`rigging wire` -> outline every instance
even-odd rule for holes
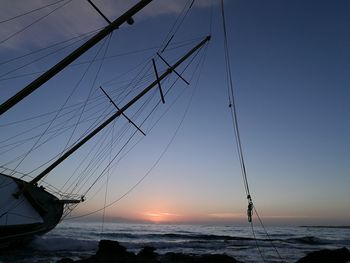
[[[104,208],[102,217],[101,232],[101,236],[104,231],[104,227],[106,210],[105,207],[107,202],[108,190],[109,181],[110,173],[110,167],[112,152],[113,148],[114,134],[115,122],[114,122],[111,129],[112,130],[111,134],[110,147],[109,156],[108,169],[106,179],[105,191],[104,200]]]
[[[189,110],[192,103],[195,92],[197,88],[202,68],[207,51],[207,48],[205,48],[205,52],[197,66],[197,68],[194,73],[200,68],[197,80],[194,88],[191,94],[190,99],[178,126],[170,140],[156,161],[145,174],[144,176],[140,178],[137,182],[122,195],[118,198],[101,208],[82,215],[69,217],[69,218],[65,217],[64,220],[70,220],[80,218],[94,214],[102,211],[106,208],[112,206],[124,198],[128,195],[150,175],[151,173],[159,163],[172,144],[182,125]],[[183,91],[154,124],[151,129],[153,129],[160,120],[164,117],[167,112],[180,96],[184,94],[185,88]],[[142,136],[132,147],[129,151],[135,147],[143,138]],[[134,131],[133,135],[137,133],[137,131]],[[157,105],[160,105],[160,100],[159,102]],[[176,81],[179,79],[177,77]]]
[[[224,37],[224,51],[226,67],[226,75],[228,87],[229,105],[233,122],[233,126],[235,135],[237,148],[241,168],[242,178],[243,176],[244,185],[248,201],[250,201],[251,197],[248,183],[247,176],[244,159],[242,148],[241,140],[239,131],[237,111],[236,109],[235,98],[233,88],[233,84],[231,67],[228,50],[228,42],[226,26],[223,0],[221,0],[221,12],[223,25]]]
[[[83,37],[81,39],[61,48],[41,57],[26,64],[7,72],[0,76],[0,82],[4,81],[34,75],[40,74],[46,72],[46,70],[37,71],[33,72],[29,72],[15,75],[16,76],[3,77],[25,67],[53,54],[57,53],[62,50],[86,38],[93,33],[87,33],[81,35],[62,42],[57,43],[51,46],[17,57],[0,63],[0,65],[31,55],[39,52],[62,43],[69,42],[69,41],[79,37]],[[124,56],[132,55],[152,50],[156,50],[160,48],[158,45],[153,47],[145,48],[118,54],[106,56],[104,60],[110,60]],[[203,39],[203,37],[199,38],[200,37],[186,41],[178,42],[173,44],[168,47],[168,50],[172,50],[186,46],[191,44],[199,39]],[[65,68],[67,68],[87,64],[91,63],[91,60],[72,63]],[[102,60],[103,59],[96,59],[95,62]]]
[[[0,21],[0,24],[11,21],[20,17],[22,17],[29,14],[40,10],[46,8],[50,6],[55,5],[58,3],[65,1],[66,0],[59,0],[50,4],[48,4],[44,6],[39,7],[26,12],[15,16],[10,18],[6,19]]]
[[[24,68],[37,62],[43,59],[59,52],[75,44],[88,38],[89,36],[90,35],[86,36],[85,36],[75,41],[57,49],[46,54],[36,59],[22,65],[16,68],[12,69],[1,75],[0,76],[0,81],[2,81],[30,75],[34,74],[38,74],[38,72],[32,73],[26,73],[24,74],[11,77],[3,78],[4,77],[19,70]],[[48,71],[46,70],[42,71],[39,72],[39,73]]]
[[[178,127],[167,145],[159,157],[156,161],[143,177],[138,180],[131,188],[118,198],[102,208],[93,211],[82,215],[65,218],[67,220],[79,218],[91,215],[100,212],[109,207],[113,205],[121,200],[129,194],[140,184],[144,181],[158,164],[167,151],[174,140],[186,116],[192,102],[195,92],[197,88],[203,66],[204,62],[207,52],[207,45],[201,59],[199,61],[194,71],[191,80],[197,71],[199,71],[195,86],[191,94],[189,102],[186,108]],[[166,114],[169,110],[177,101],[184,93],[187,89],[183,89],[183,90],[167,109],[158,119],[153,125],[150,129],[151,131],[158,123]],[[142,136],[118,161],[118,162],[130,152],[143,138]],[[157,104],[149,114],[146,118],[143,123],[149,118],[154,111],[156,107],[161,104],[160,99]],[[179,79],[178,76],[175,81],[167,91],[164,95],[167,95],[171,89]],[[199,50],[191,60],[183,71],[185,71],[187,67],[191,64],[194,59],[199,53]],[[138,131],[134,131],[130,138],[125,145],[126,145],[137,132]],[[117,155],[111,160],[113,161]]]
[[[86,174],[91,172],[91,170],[89,171],[87,170],[90,165],[91,169],[94,168],[96,171],[98,167],[97,163],[96,165],[93,165],[91,162],[88,167],[85,168],[85,172],[84,170],[81,174],[81,178],[84,174],[85,177]],[[93,159],[95,160],[94,162],[99,162],[103,156],[101,155],[98,157],[96,154],[95,157]],[[81,189],[93,174],[92,172],[89,177],[86,179],[84,184],[79,183]],[[121,137],[126,130],[122,133],[121,133],[119,137]],[[97,178],[96,182],[98,180]],[[72,191],[74,190],[73,188]],[[125,127],[127,127],[126,125]],[[97,161],[96,160],[97,159]]]
[[[124,149],[129,143],[133,137],[137,134],[137,130],[135,130],[131,137],[126,141],[122,147],[113,158],[112,161],[113,161],[121,154]],[[134,120],[136,115],[140,115],[140,111],[151,101],[151,99],[155,96],[156,92],[152,92],[154,93],[150,96],[149,97],[132,117]],[[104,169],[89,188],[84,195],[85,196],[90,189],[94,186],[103,175],[104,177],[105,171],[106,173],[106,168],[104,168]],[[128,123],[127,128],[127,130],[125,129],[119,136],[120,137],[124,136],[126,133],[128,129],[129,131],[132,126],[131,127]],[[143,124],[142,122],[141,126]],[[147,119],[149,116],[146,118]],[[108,166],[110,165],[109,163]]]
[[[192,2],[189,8],[190,9],[193,4],[194,0],[192,0]],[[140,80],[139,79],[137,83],[139,83],[140,82],[142,78]],[[58,116],[58,113],[55,115]],[[169,44],[169,43],[168,42],[168,44]],[[40,139],[40,138],[39,137],[39,139]]]
[[[59,115],[63,109],[64,107],[68,102],[71,97],[75,91],[80,82],[78,82],[78,85],[76,85],[72,92],[69,95],[64,103],[60,108],[55,115],[51,120],[48,125],[35,142],[29,150],[23,157],[19,162],[14,169],[15,170],[18,168],[29,155],[31,153],[36,149],[39,142],[43,137],[49,130],[50,128],[56,120]],[[98,51],[95,56],[96,57],[102,48],[103,45],[101,45]],[[86,72],[83,75],[84,78]],[[88,68],[92,65],[90,64]]]
[[[175,30],[176,33],[178,29],[182,23],[186,16],[189,10],[192,6],[194,2],[194,0],[192,0],[192,3],[191,1],[190,5],[185,14],[180,22],[180,23],[176,29]],[[174,26],[175,28],[176,23]],[[189,0],[188,4],[190,2]],[[40,141],[40,136],[39,139]],[[167,44],[169,44],[168,42]],[[18,145],[20,145],[19,143]],[[35,148],[37,148],[36,146]],[[57,118],[57,115],[56,116]]]
[[[192,7],[193,2],[193,0],[191,5]]]
[[[6,123],[2,125],[0,125],[0,127],[6,127],[18,124],[23,124],[26,122],[32,121],[37,119],[41,119],[43,117],[49,116],[53,114],[55,114],[60,110],[57,110],[53,111],[31,117],[17,121]],[[29,132],[44,125],[49,123],[51,121],[50,120],[39,124],[31,128],[7,138],[2,141],[0,141],[0,144],[9,141]],[[80,102],[73,105],[69,105],[69,106],[63,108],[63,110],[65,110],[73,108],[73,109],[61,114],[56,119],[60,119],[76,111],[76,108],[81,106],[84,102]],[[97,105],[93,105],[88,111],[90,111],[94,109],[100,105],[98,103]],[[59,124],[55,126],[52,127],[56,128],[61,125]],[[93,116],[94,113],[89,114]]]
[[[87,193],[97,182],[103,175],[106,169],[106,167],[102,172],[99,177],[97,177],[93,184],[90,186],[84,195],[84,197]],[[191,59],[187,66],[186,66],[182,72],[183,73],[191,63],[192,63],[199,53],[201,49],[199,49]],[[127,144],[128,144],[131,139],[130,137],[130,140],[127,141],[127,143],[125,143],[121,150],[117,153],[113,159],[114,160],[121,152]],[[169,90],[171,89],[179,78],[176,78],[176,80]],[[148,118],[150,116],[153,111],[152,112],[151,111],[147,117]],[[155,108],[160,104],[158,104],[153,108]],[[138,110],[141,110],[142,106],[141,108]],[[135,134],[136,133],[132,134],[135,135]]]
[[[85,168],[85,171],[83,171],[80,177],[82,177],[82,176],[87,174],[85,173],[90,173],[91,170],[89,171],[87,170],[90,165],[91,169],[93,168],[96,170],[98,167],[97,165],[93,165],[91,162],[88,167]],[[98,162],[99,159],[100,161],[102,157],[100,154],[100,157],[96,160],[98,161],[96,161],[95,157],[98,158],[97,157],[99,156],[95,155],[96,156],[93,158],[95,161],[95,162]],[[82,186],[79,182],[79,186],[80,184],[82,188],[86,182],[85,180],[85,182]],[[89,180],[89,178],[93,175],[91,174],[88,178],[87,180]],[[77,182],[76,187],[78,184]],[[72,192],[74,189],[73,187]],[[79,180],[78,177],[77,179]],[[120,136],[122,136],[121,134]],[[114,109],[113,110],[114,112]]]
[[[284,262],[284,261],[277,248],[273,243],[273,242],[263,222],[258,213],[257,209],[254,206],[254,211],[259,221],[259,222],[263,229],[268,239],[275,251],[281,261]]]
[[[39,141],[46,132],[47,131],[48,131],[52,124],[57,118],[60,113],[66,104],[66,102],[61,108],[59,111],[57,111],[54,118],[50,123],[48,127],[39,137],[36,142],[32,147],[30,151],[26,154],[25,154],[23,159],[21,161],[16,167],[15,169],[18,168],[18,167],[24,160],[28,154],[30,152],[34,149],[32,148],[38,148],[36,147]],[[99,71],[98,71],[95,78],[94,83],[95,83],[97,76]],[[99,69],[100,70],[101,68],[102,62]],[[42,19],[43,18],[36,20],[38,21]],[[89,97],[91,93],[90,91],[89,95]],[[85,106],[87,104],[84,104],[84,108]],[[80,119],[80,117],[78,121],[79,123]],[[141,78],[140,80],[137,82],[140,82]]]
[[[192,7],[195,0],[188,0],[185,5],[180,14],[177,18],[172,27],[169,31],[162,44],[158,51],[158,52],[163,53],[175,36],[179,29],[182,24],[187,16],[187,15]]]
[[[59,189],[52,185],[47,182],[43,181],[45,186],[45,188],[50,188],[51,191],[55,193],[57,193],[61,195],[63,193],[60,193]],[[22,175],[22,177],[27,176],[31,178],[35,178],[34,177],[28,174],[22,172],[16,171],[14,172],[17,174]],[[2,173],[7,170],[9,171],[13,170],[9,168],[2,165],[0,165],[0,168],[4,169]],[[1,182],[0,184],[0,188],[4,187],[4,184],[3,186]],[[11,182],[7,184],[6,185],[6,186],[11,184]]]
[[[129,143],[132,138],[135,134],[136,136],[137,131],[135,131],[131,137],[129,139],[122,147],[114,157],[113,160],[119,156],[119,155]],[[94,186],[103,175],[104,177],[104,174],[106,170],[106,167],[95,180],[91,186],[87,189],[85,195],[84,193],[84,197],[90,189]],[[155,93],[153,93],[153,95],[148,98],[134,115],[132,118],[135,119],[135,116],[140,113],[141,109],[145,107],[150,101],[150,100]],[[126,129],[118,136],[121,137],[128,131]],[[131,126],[130,125],[126,125],[127,129],[130,129]],[[91,173],[90,178],[92,175]],[[80,189],[82,188],[81,186]]]
[[[245,163],[242,149],[242,145],[239,130],[237,112],[234,93],[233,88],[233,84],[231,67],[228,48],[228,41],[225,17],[224,5],[224,1],[221,0],[221,13],[223,30],[224,38],[224,52],[226,68],[226,75],[228,94],[230,112],[231,112],[232,123],[233,127],[237,150],[239,158],[240,166],[245,190],[248,202],[248,207],[247,211],[248,221],[252,226],[254,238],[255,238],[255,234],[252,222],[252,214],[253,204],[250,192],[248,183]],[[259,245],[257,247],[260,253]]]
[[[57,110],[41,114],[23,119],[16,121],[9,122],[4,124],[0,124],[0,127],[5,127],[14,125],[19,124],[37,119],[54,114],[61,110]],[[83,102],[80,102],[64,107],[62,111],[67,110],[73,108],[73,109],[64,113],[57,117],[61,118],[72,113],[72,112],[76,111],[76,107],[81,107],[81,105],[85,103]],[[17,137],[20,135],[24,134],[29,132],[35,128],[37,128],[50,122],[50,120],[42,123],[33,128],[28,129],[23,131],[23,132],[16,134],[2,141],[0,141],[0,145],[1,144]],[[96,97],[90,101],[90,104],[94,103],[100,100],[100,101],[105,100],[105,96],[101,95]],[[87,111],[87,112],[92,110],[102,104],[102,101],[101,103],[91,106]],[[95,113],[89,113],[89,116],[93,115]],[[114,92],[112,93],[119,91],[117,90],[111,92]],[[56,125],[55,128],[60,125]],[[122,88],[124,87],[123,85]]]
[[[61,153],[61,156],[65,152],[75,132],[82,117],[88,102],[89,101],[94,87],[98,76],[100,72],[104,61],[103,59],[106,55],[110,42],[110,40],[112,33],[108,35],[107,41],[104,41],[103,45],[101,45],[101,49],[98,51],[102,50],[102,49],[106,42],[106,47],[103,55],[102,60],[96,73],[93,81],[87,98],[81,110],[81,113],[69,138],[64,148]],[[83,79],[88,70],[92,64],[93,62],[89,65],[89,67],[86,71],[82,77],[76,85],[76,87],[78,87]],[[95,57],[96,58],[99,52],[98,52]]]
[[[101,30],[103,28],[100,28],[93,30],[68,39],[54,43],[54,44],[41,48],[35,50],[19,56],[0,62],[0,65],[3,65],[16,60],[32,55],[51,48],[57,46],[61,44],[66,43],[77,38],[81,38],[83,37],[92,35],[97,32]]]
[[[253,221],[250,222],[251,229],[253,236],[255,244],[256,247],[259,253],[261,258],[262,258],[263,262],[266,262],[265,258],[259,245],[256,235]]]
[[[224,49],[226,68],[226,75],[228,87],[229,106],[230,108],[232,120],[235,136],[236,141],[236,145],[239,157],[240,164],[243,180],[248,202],[248,207],[247,211],[248,221],[250,223],[257,248],[263,260],[265,263],[265,259],[257,241],[252,218],[253,211],[257,214],[259,221],[262,226],[265,233],[269,239],[279,258],[283,263],[284,261],[280,254],[270,238],[268,233],[260,217],[258,216],[256,208],[253,203],[250,191],[247,177],[246,166],[244,161],[244,157],[242,147],[241,139],[239,131],[238,119],[237,114],[233,85],[231,66],[230,62],[228,44],[227,30],[226,27],[224,7],[224,0],[221,0],[221,12],[223,28],[224,36]]]
[[[43,16],[37,19],[28,25],[21,29],[8,36],[4,39],[0,41],[0,44],[2,44],[10,39],[15,36],[24,31],[36,23],[42,20],[59,9],[71,2],[73,0],[67,0],[69,1],[59,6]]]
[[[47,139],[36,146],[33,150],[35,150],[44,144],[58,136],[64,133],[71,128],[75,126],[73,125],[72,125],[64,127],[58,127],[62,125],[60,124],[65,124],[66,121],[69,122],[73,117],[69,119],[57,125],[52,127],[52,130],[49,131],[45,134],[52,134],[51,137],[47,138]],[[25,143],[27,143],[36,138],[40,137],[42,135],[38,135],[34,136],[20,140],[15,141],[17,142],[9,143],[0,147],[1,148],[5,148],[14,145],[11,149],[6,149],[2,152],[0,152],[0,155],[4,154],[9,151],[21,146]],[[49,122],[46,122],[36,127],[32,128],[13,137],[13,138],[26,133],[26,132],[31,131],[48,123]],[[92,117],[94,118],[89,118],[82,120],[79,124],[95,120],[100,119],[99,117]],[[25,155],[23,154],[14,159],[10,162],[8,163],[12,163],[21,158]],[[105,114],[106,117],[109,114]],[[55,156],[57,157],[59,154]]]
[[[139,143],[142,138],[140,138],[140,140],[136,142],[132,148],[128,150],[128,152],[124,154],[124,156],[120,157],[118,163],[129,151],[130,151]],[[154,108],[148,115],[148,116],[144,121],[143,123],[147,120],[150,115],[151,117],[151,115],[154,110],[160,103],[160,101],[158,101],[158,103]],[[161,118],[159,118],[157,122],[153,125],[155,126],[156,124],[165,114],[171,107],[172,106],[170,106],[167,111],[163,114]],[[70,214],[71,210],[65,214],[65,217]],[[188,67],[188,65],[192,63],[193,62],[189,62],[189,63],[184,70]],[[136,134],[136,130],[133,135],[130,137],[132,137]],[[174,82],[172,86],[173,87],[176,82]],[[191,61],[195,60],[194,59],[193,57]],[[103,188],[101,188],[97,191],[99,191]],[[198,51],[196,55],[195,56],[200,52]],[[103,175],[103,172],[100,174]],[[167,92],[168,93],[170,90],[167,91]],[[125,143],[128,144],[128,142]],[[117,156],[119,154],[118,152]],[[172,104],[173,105],[175,102]],[[100,209],[99,211],[101,211]],[[156,92],[155,93],[156,95]],[[97,192],[96,193],[97,195]]]
[[[6,164],[7,165],[10,163],[14,162],[19,159],[22,159],[16,168],[21,164],[28,154],[55,137],[60,129],[65,129],[65,125],[67,128],[68,121],[62,123],[63,127],[57,130],[54,133],[51,137],[47,139],[43,142],[39,144],[38,145],[38,141],[42,138],[45,133],[48,134],[49,128],[52,127],[53,122],[58,118],[60,113],[64,107],[67,103],[69,99],[72,95],[72,92],[68,97],[66,101],[63,105],[56,113],[54,117],[51,121],[48,122],[49,124],[46,129],[41,135],[32,137],[32,138],[39,137],[34,145],[28,152],[28,153],[18,157],[15,159],[11,161]],[[58,157],[60,155],[56,155],[56,156],[52,158],[40,166],[36,168],[29,173],[31,173],[36,170],[37,170],[42,167],[46,164],[50,162],[54,159]],[[21,144],[15,143],[18,145],[12,148],[12,149],[18,146],[21,146]],[[101,46],[98,52],[96,53],[99,53],[102,47],[103,46]],[[65,132],[64,130],[61,134]],[[75,117],[73,115],[73,117],[71,119]],[[73,91],[74,92],[75,88]]]

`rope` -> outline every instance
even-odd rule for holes
[[[102,233],[104,232],[105,214],[106,210],[105,207],[107,202],[108,188],[110,173],[110,168],[111,158],[113,146],[113,137],[115,123],[113,123],[111,135],[110,145],[109,160],[107,175],[106,179],[106,183],[104,199],[104,208],[102,217],[101,232],[101,237],[99,238],[102,238]]]
[[[69,1],[65,3],[54,9],[45,15],[37,19],[31,23],[20,30],[15,32],[4,39],[0,41],[0,44],[2,44],[10,39],[15,36],[24,31],[31,26],[36,23],[42,20],[47,17],[54,12],[59,9],[71,2],[73,0],[69,0]]]
[[[71,38],[61,41],[55,43],[51,45],[41,48],[35,50],[22,55],[17,56],[7,60],[0,62],[0,66],[1,65],[20,59],[40,52],[51,48],[70,41],[78,38],[82,38],[83,37],[92,35],[97,32],[101,30],[103,28],[99,28],[92,31],[87,32]]]
[[[18,67],[10,70],[7,72],[1,75],[0,76],[0,81],[2,81],[20,77],[24,75],[23,74],[21,75],[11,77],[3,78],[4,77],[19,70],[35,63],[43,59],[61,51],[75,44],[88,38],[89,34],[88,36],[86,36],[66,45],[55,50],[50,52],[49,53],[37,58],[38,59],[33,60]],[[32,73],[25,73],[24,76],[30,75],[34,74]],[[33,73],[36,74],[38,73],[38,72]],[[39,74],[41,72],[40,70]],[[44,72],[47,70],[43,71]]]
[[[172,27],[169,31],[161,46],[161,47],[158,51],[158,52],[163,53],[175,36],[175,35],[178,31],[180,27],[184,21],[193,5],[195,0],[188,0],[174,23]],[[182,15],[182,19],[181,17]]]
[[[106,42],[106,47],[100,64],[98,69],[94,77],[88,96],[83,105],[81,111],[81,113],[69,138],[61,154],[62,155],[66,150],[76,130],[84,112],[89,100],[91,96],[92,91],[94,87],[98,76],[102,67],[104,60],[104,58],[108,49],[110,41],[111,35],[111,33],[106,41],[104,41],[99,50],[96,54],[95,57],[96,58],[99,53],[102,49]],[[76,85],[76,86],[73,92],[76,90],[76,89],[81,83],[84,77],[94,61],[94,59],[89,65],[89,66],[84,73],[82,77]]]
[[[109,207],[113,205],[121,200],[129,194],[140,184],[148,177],[153,170],[158,164],[165,154],[174,140],[177,134],[180,129],[189,109],[193,99],[196,89],[198,85],[199,78],[204,62],[204,58],[206,57],[207,49],[206,48],[203,56],[201,60],[200,60],[192,77],[193,77],[198,68],[200,68],[197,80],[196,79],[195,89],[193,89],[189,102],[187,106],[180,122],[171,139],[159,157],[156,161],[146,173],[146,174],[137,181],[131,188],[118,198],[101,208],[82,215],[65,218],[65,220],[68,220],[80,218],[94,214],[104,210],[104,209]],[[168,108],[158,119],[150,129],[151,131],[155,127],[158,122],[163,118],[168,111],[186,90],[185,88],[183,91]],[[128,152],[132,150],[143,138],[142,136],[132,147]],[[179,78],[176,78],[175,82],[170,88],[164,95],[166,95],[174,85]],[[152,110],[145,120],[152,114],[153,110]],[[159,102],[155,107],[161,104],[159,100]],[[137,132],[136,130],[132,136],[134,136]],[[198,51],[195,56],[200,52]]]
[[[264,225],[262,220],[259,215],[255,207],[254,206],[254,211],[257,216],[258,219],[268,239],[275,251],[281,261],[282,262],[284,263],[285,262],[281,255],[280,254],[277,248],[274,244],[268,232],[265,227],[265,225]]]
[[[85,71],[81,79],[70,94],[67,98],[64,103],[57,112],[53,118],[49,123],[49,124],[41,134],[29,150],[23,157],[15,167],[14,170],[16,170],[23,162],[29,155],[31,153],[36,149],[39,142],[48,131],[55,121],[65,106],[68,102],[70,98],[71,98],[77,87],[80,83],[82,79],[85,75],[87,71]],[[102,46],[101,46],[98,51],[96,55],[96,57],[102,48]],[[92,65],[90,64],[88,68]],[[87,104],[85,103],[83,107]],[[89,96],[91,92],[92,91],[90,91]],[[80,117],[79,120],[80,122]]]
[[[258,214],[256,209],[253,203],[249,188],[247,176],[246,167],[244,159],[241,140],[239,130],[238,120],[235,99],[234,93],[232,76],[231,67],[228,48],[228,41],[226,25],[225,21],[224,2],[225,1],[221,0],[221,12],[223,28],[224,36],[224,50],[226,66],[226,74],[228,85],[228,90],[229,104],[235,136],[237,149],[240,163],[243,180],[248,202],[247,214],[248,218],[248,222],[250,223],[253,235],[256,242],[256,246],[264,262],[265,260],[256,238],[253,221],[253,210],[258,218],[260,223],[262,226],[265,233],[269,239],[278,256],[282,262],[284,262],[280,254],[277,249],[272,242],[266,229],[261,219]]]
[[[252,201],[250,193],[249,188],[243,153],[242,149],[242,145],[240,136],[239,129],[235,99],[233,88],[233,84],[231,68],[228,50],[228,40],[225,20],[224,5],[223,0],[221,0],[221,12],[223,25],[224,37],[224,47],[226,67],[226,74],[228,85],[229,105],[231,113],[236,142],[239,158],[244,185],[249,205],[252,204]]]
[[[3,23],[11,21],[18,18],[29,14],[40,10],[45,8],[56,4],[62,2],[66,0],[60,0],[58,1],[57,1],[53,3],[37,8],[26,12],[15,16],[11,18],[5,19],[0,21],[0,24]]]
[[[68,146],[72,139],[74,134],[76,131],[81,121],[83,114],[91,96],[93,88],[96,82],[96,80],[101,69],[103,62],[103,58],[96,73],[87,98],[84,102],[81,108],[82,109],[79,109],[80,113],[72,131],[68,139],[64,148],[59,156],[60,156],[69,148]],[[74,89],[72,93],[74,92],[81,83],[90,68],[100,52],[106,43],[106,48],[104,52],[103,57],[104,58],[108,49],[111,35],[110,34],[107,42],[105,38],[105,40],[96,53],[93,60],[91,62],[85,71],[82,76],[76,84]],[[65,183],[62,187],[62,189],[64,188],[73,175],[74,174],[72,174]],[[75,112],[78,113],[78,110]]]
[[[254,226],[252,220],[250,224],[252,232],[254,239],[256,247],[264,263],[265,262],[266,262],[262,252],[258,243],[255,232]]]

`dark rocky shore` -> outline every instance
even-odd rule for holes
[[[175,253],[167,253],[163,255],[160,255],[155,252],[156,249],[152,247],[145,247],[137,254],[128,251],[116,241],[105,240],[101,240],[96,254],[88,258],[75,261],[69,258],[64,258],[56,262],[59,263],[136,263],[244,263],[229,256],[218,254],[202,255]],[[309,253],[309,254],[297,261],[296,263],[343,263],[350,262],[350,252],[346,247],[340,249],[330,250],[326,249]]]

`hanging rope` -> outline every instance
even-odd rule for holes
[[[242,145],[239,130],[238,122],[237,113],[234,94],[231,68],[228,50],[228,42],[226,26],[225,20],[224,5],[223,0],[221,0],[221,12],[223,25],[224,37],[224,48],[226,68],[226,74],[228,85],[229,107],[230,107],[233,124],[236,142],[239,158],[244,185],[248,201],[248,221],[251,222],[252,218],[253,204],[252,199],[250,193],[247,177],[246,168],[242,149]]]
[[[226,25],[225,20],[224,2],[225,1],[221,0],[221,11],[223,28],[224,36],[224,49],[226,68],[226,75],[228,86],[228,90],[229,104],[235,136],[237,148],[244,185],[248,202],[247,214],[248,220],[251,226],[252,231],[256,244],[256,246],[263,260],[265,263],[265,259],[257,241],[253,221],[253,210],[257,216],[262,227],[272,246],[275,250],[281,262],[284,262],[280,254],[277,249],[272,242],[268,233],[261,219],[258,214],[256,209],[253,203],[249,188],[246,169],[239,130],[238,120],[236,107],[234,93],[232,76],[231,67],[229,56],[228,41]]]

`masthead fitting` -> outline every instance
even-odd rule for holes
[[[131,17],[129,17],[126,22],[130,25],[134,24],[134,19]]]

